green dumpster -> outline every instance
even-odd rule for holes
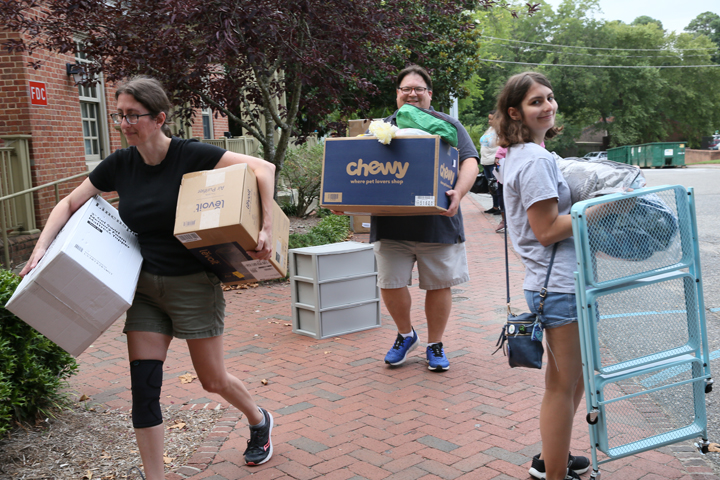
[[[636,145],[635,163],[634,164],[642,168],[649,167],[647,166],[652,166],[649,157],[650,150],[649,145],[651,144],[643,144],[639,145]]]
[[[607,150],[608,160],[615,161],[615,162],[629,164],[630,162],[630,147],[626,146],[611,148]]]
[[[644,144],[644,150],[645,166],[654,168],[670,166],[685,166],[685,144],[678,142],[654,142],[656,143]]]
[[[642,149],[642,145],[633,145],[628,147],[628,163],[632,165],[641,166]]]
[[[685,166],[685,142],[656,142],[654,143],[617,147],[608,149],[608,159],[614,161],[638,166],[642,168],[647,168],[651,167],[656,168],[670,166]]]

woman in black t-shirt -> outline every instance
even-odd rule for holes
[[[162,380],[162,366],[173,337],[185,339],[198,377],[205,390],[219,394],[247,417],[251,431],[245,458],[247,465],[260,465],[272,457],[271,434],[273,419],[269,412],[258,407],[241,381],[226,371],[223,353],[224,299],[219,279],[205,269],[173,235],[176,204],[182,176],[186,173],[246,163],[256,176],[262,204],[263,222],[254,257],[267,260],[271,254],[272,210],[275,166],[264,160],[231,152],[198,142],[169,137],[166,122],[171,104],[160,83],[150,77],[137,77],[117,88],[117,113],[110,116],[120,126],[130,147],[111,154],[91,173],[89,177],[54,208],[27,264],[20,275],[25,275],[36,266],[57,234],[76,210],[92,197],[103,192],[117,191],[120,197],[120,217],[137,234],[144,261],[133,303],[128,312],[124,331],[127,335],[133,402],[132,413],[137,441],[148,480],[164,479],[163,447],[164,435],[159,399]]]

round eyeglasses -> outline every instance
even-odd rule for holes
[[[404,94],[409,94],[414,90],[416,94],[421,95],[425,93],[425,92],[429,89],[425,87],[400,87],[399,90]]]
[[[138,123],[140,117],[153,115],[149,113],[143,114],[132,114],[124,115],[116,113],[110,115],[111,119],[115,124],[120,125],[124,117],[128,124],[133,125]]]

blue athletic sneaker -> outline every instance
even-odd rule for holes
[[[412,336],[406,338],[398,333],[394,345],[387,353],[385,359],[385,363],[394,366],[400,365],[405,362],[408,354],[418,346],[419,342],[418,336],[413,328],[412,332]]]
[[[449,369],[449,362],[444,352],[442,342],[440,342],[435,344],[428,346],[426,352],[428,365],[428,369],[432,371],[445,371]]]

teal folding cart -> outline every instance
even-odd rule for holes
[[[705,395],[712,391],[695,207],[693,190],[678,186],[660,186],[605,196],[576,203],[572,208],[571,215],[577,259],[576,287],[587,413],[592,451],[592,478],[600,479],[599,465],[623,457],[694,438],[702,439],[696,446],[705,454],[708,446]],[[554,368],[551,355],[546,368]],[[599,460],[598,450],[604,454]]]

